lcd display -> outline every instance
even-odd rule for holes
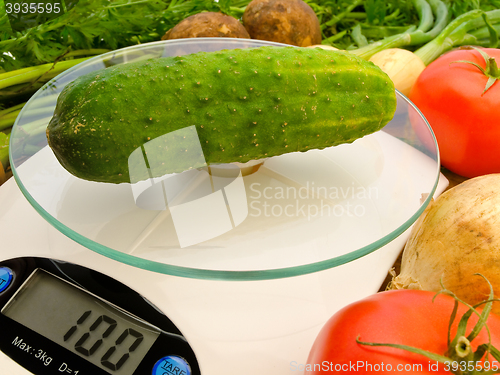
[[[42,270],[37,269],[2,310],[3,314],[84,358],[88,361],[112,374],[121,375],[132,375],[146,354],[150,349],[160,334],[158,329],[97,297],[65,281]]]

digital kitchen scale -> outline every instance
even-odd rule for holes
[[[58,95],[64,86],[85,72],[142,59],[232,48],[256,47],[275,43],[253,40],[221,38],[201,38],[159,42],[136,46],[95,57],[59,75],[36,93],[22,110],[11,133],[11,164],[15,178],[6,182],[0,189],[0,328],[0,368],[10,374],[107,374],[128,375],[149,374],[202,375],[301,374],[316,335],[330,316],[345,305],[377,291],[408,238],[410,228],[432,198],[444,190],[448,182],[440,173],[436,140],[424,118],[408,100],[397,91],[398,105],[394,118],[383,130],[346,145],[279,156],[241,165],[202,166],[182,173],[123,184],[107,184],[80,180],[63,169],[47,145],[45,129],[53,113]],[[150,165],[140,150],[130,156],[135,166]],[[196,131],[190,125],[181,131],[185,137],[196,137]],[[142,147],[154,147],[155,139]]]

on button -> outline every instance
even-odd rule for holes
[[[154,364],[152,375],[191,375],[191,370],[189,365],[186,360],[179,356],[174,355],[170,355],[164,357],[158,361]]]
[[[12,270],[6,267],[0,267],[0,293],[1,293],[8,288],[11,283],[13,278],[13,274]]]

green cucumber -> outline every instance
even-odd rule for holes
[[[160,164],[168,166],[153,173],[153,178],[168,173],[176,173],[199,165],[200,158],[210,164],[241,162],[270,157],[292,152],[324,148],[350,142],[379,130],[392,119],[396,108],[395,88],[390,78],[375,65],[349,53],[315,48],[279,47],[277,46],[196,53],[177,57],[168,57],[114,66],[84,75],[67,85],[59,96],[54,115],[47,128],[48,143],[59,161],[71,174],[86,180],[114,183],[133,182],[149,176],[129,175],[129,156],[149,141],[184,128],[196,129],[199,139],[169,138],[168,152],[148,156],[150,164]],[[199,150],[203,150],[183,161],[183,154],[176,151]],[[166,159],[152,161],[153,156]]]

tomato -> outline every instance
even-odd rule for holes
[[[466,60],[476,63],[485,68],[485,60],[477,50],[471,49],[461,49],[449,52],[441,56],[426,67],[417,80],[409,95],[409,99],[413,102],[424,115],[434,132],[438,143],[442,165],[453,172],[465,177],[475,177],[481,175],[500,172],[500,82],[496,82],[483,94],[488,78],[479,68],[471,64],[455,61]],[[482,48],[483,51],[500,62],[500,49]]]
[[[429,375],[447,374],[460,363],[438,364],[437,360],[431,360],[420,354],[412,353],[399,348],[366,346],[355,341],[359,337],[359,341],[397,344],[415,347],[441,355],[447,352],[448,327],[455,300],[448,295],[440,294],[432,301],[436,293],[418,290],[392,290],[378,293],[344,307],[331,317],[322,328],[311,349],[307,363],[303,366],[305,370],[304,374],[346,373],[367,374],[391,373]],[[491,344],[498,349],[500,343],[500,316],[490,315],[486,321],[491,333]],[[470,344],[474,352],[479,344],[488,342],[486,330],[484,326],[481,332]],[[459,319],[469,309],[460,303],[450,339],[454,338]],[[499,370],[500,364],[491,357],[483,362],[484,368]],[[473,315],[469,320],[467,327],[467,335],[477,321],[477,316]],[[462,363],[462,366],[476,366],[472,363]]]

